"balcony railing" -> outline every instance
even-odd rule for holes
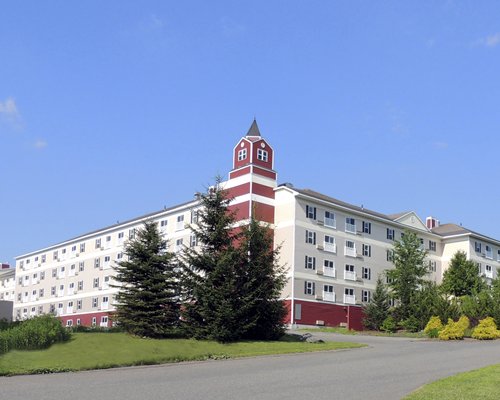
[[[335,302],[335,293],[331,292],[325,292],[324,290],[323,295],[323,300],[326,301]]]
[[[345,231],[347,232],[356,234],[356,225],[354,224],[346,223],[345,227]]]
[[[344,280],[349,280],[356,281],[356,272],[352,271],[344,271]]]
[[[325,267],[323,269],[323,275],[326,276],[332,277],[336,277],[336,272],[335,268]]]
[[[335,243],[325,242],[324,243],[324,251],[335,253],[337,252],[337,248]]]
[[[487,278],[493,279],[493,271],[491,270],[488,271],[487,269],[485,272],[486,279]]]
[[[336,228],[336,220],[333,218],[329,218],[325,217],[324,220],[324,226],[334,228]]]
[[[355,257],[356,257],[356,248],[350,247],[345,246],[344,249],[344,253],[346,256]]]
[[[345,295],[344,293],[344,303],[347,304],[355,304],[355,295]]]
[[[493,259],[493,255],[491,249],[490,251],[486,251],[485,253],[485,257],[489,259]]]

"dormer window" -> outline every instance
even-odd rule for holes
[[[257,152],[257,159],[262,161],[267,162],[268,160],[268,153],[267,151],[262,149],[258,149]]]
[[[247,157],[247,149],[245,148],[238,151],[238,161],[241,161],[246,159]]]

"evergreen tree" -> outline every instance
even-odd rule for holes
[[[390,298],[386,287],[380,274],[377,279],[375,291],[370,302],[364,305],[363,310],[364,315],[363,324],[365,328],[372,330],[379,330],[383,323],[389,315],[389,310],[390,306],[389,302]]]
[[[179,324],[180,309],[178,295],[178,275],[176,271],[177,264],[172,253],[167,252],[167,242],[162,237],[155,222],[146,220],[143,227],[136,232],[136,237],[125,244],[125,260],[118,263],[116,269],[118,273],[115,279],[122,284],[115,287],[120,289],[116,297],[117,302],[116,309],[113,319],[128,332],[140,336],[158,338],[176,334]]]
[[[398,311],[398,321],[406,320],[411,314],[411,307],[416,293],[419,289],[424,281],[424,277],[428,272],[427,264],[425,263],[426,251],[421,248],[421,242],[416,234],[406,229],[400,241],[396,241],[394,245],[393,258],[394,269],[387,270],[387,275],[390,279],[389,286],[391,290],[391,295],[399,302]]]
[[[243,263],[239,268],[239,286],[243,297],[247,303],[245,324],[248,328],[243,337],[247,339],[271,340],[280,338],[285,333],[284,321],[286,310],[283,302],[280,298],[286,279],[284,268],[278,264],[279,248],[273,250],[273,235],[268,226],[264,226],[252,217],[248,226],[242,227],[242,235],[240,248]]]
[[[183,283],[185,302],[183,317],[187,333],[197,338],[205,338],[214,339],[221,342],[228,342],[240,339],[253,321],[245,321],[251,304],[242,296],[238,274],[238,269],[242,264],[241,253],[235,246],[240,237],[234,228],[235,216],[228,208],[230,201],[226,191],[220,187],[220,178],[218,178],[215,186],[200,198],[201,207],[198,211],[198,224],[190,227],[197,240],[199,248],[186,248],[183,254]]]
[[[476,294],[480,292],[485,288],[485,284],[483,280],[480,276],[476,264],[472,261],[467,259],[466,253],[462,251],[457,251],[453,256],[450,262],[449,268],[443,273],[443,282],[441,286],[442,290],[447,294],[457,297]]]

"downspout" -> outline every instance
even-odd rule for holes
[[[293,197],[294,201],[293,203],[294,207],[293,218],[293,229],[292,244],[293,242],[292,249],[292,267],[291,265],[292,271],[291,282],[292,286],[291,293],[291,319],[290,323],[292,330],[294,326],[294,320],[295,314],[294,309],[295,303],[294,299],[295,295],[294,285],[295,287],[295,262],[294,264],[295,258],[295,248],[296,242],[295,244],[296,224],[296,200],[294,195]]]

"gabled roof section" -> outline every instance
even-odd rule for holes
[[[291,189],[303,195],[309,196],[338,205],[342,207],[350,208],[350,209],[361,212],[381,218],[390,219],[387,215],[370,210],[363,207],[356,206],[331,197],[309,189],[298,189],[294,187]]]
[[[260,131],[257,124],[255,117],[246,135],[248,137],[261,137]]]
[[[389,215],[388,217],[394,221],[411,227],[417,229],[425,231],[430,231],[423,222],[413,210],[408,212],[402,213]]]
[[[432,232],[441,236],[449,236],[467,234],[473,233],[473,232],[459,225],[452,223],[446,223],[448,224],[443,224],[436,227],[431,230]]]

